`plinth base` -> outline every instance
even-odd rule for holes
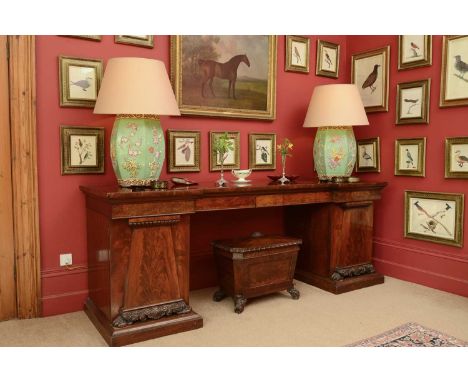
[[[359,276],[355,276],[341,280],[336,281],[325,277],[320,276],[304,271],[296,270],[295,278],[306,283],[335,294],[339,294],[367,287],[384,283],[384,276],[376,272]]]
[[[92,301],[88,297],[84,309],[87,315],[109,346],[121,346],[143,341],[168,335],[196,329],[203,327],[203,321],[202,317],[193,311],[184,314],[168,316],[157,320],[149,320],[133,324],[123,328],[119,328],[113,327],[111,322],[99,311]]]

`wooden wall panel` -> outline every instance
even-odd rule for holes
[[[8,67],[7,46],[7,36],[0,36],[0,140],[1,144],[0,155],[0,262],[0,320],[6,320],[16,317],[16,291],[14,269],[14,249],[12,195],[11,158],[11,153],[9,107]]]
[[[10,86],[10,114],[12,153],[14,236],[16,258],[17,310],[18,318],[32,318],[40,315],[40,253],[37,170],[36,147],[36,100],[35,57],[35,36],[8,36],[9,42],[10,60],[9,64]]]

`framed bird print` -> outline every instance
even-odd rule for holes
[[[430,92],[431,80],[429,79],[397,84],[396,116],[396,124],[429,124],[429,118]]]
[[[151,48],[150,49],[154,47],[154,36],[152,35],[117,35],[113,38],[115,43],[130,45],[138,46],[147,48]]]
[[[339,71],[340,53],[340,45],[317,39],[316,75],[321,76],[333,78],[338,78]]]
[[[253,170],[272,170],[276,169],[276,134],[272,133],[257,133],[249,134],[249,168]]]
[[[200,131],[192,131],[168,130],[167,134],[168,136],[168,172],[200,172]]]
[[[286,36],[286,60],[285,71],[309,73],[310,47],[310,39],[305,37],[297,36]]]
[[[196,115],[233,118],[240,118],[274,120],[276,116],[276,84],[277,40],[276,36],[258,35],[185,35],[181,36],[171,36],[171,79],[179,109],[183,115]]]
[[[104,128],[93,128],[78,126],[60,126],[60,133],[61,157],[61,175],[76,174],[95,174],[104,173]]]
[[[223,169],[240,169],[240,132],[228,132],[229,141],[231,141],[233,149],[227,152],[223,164]],[[213,150],[214,145],[219,136],[223,136],[224,132],[210,132],[210,157],[210,171],[221,171],[221,163],[220,159],[215,150]]]
[[[425,163],[426,137],[422,138],[402,139],[397,139],[395,143],[395,175],[423,177],[425,177]]]
[[[468,178],[468,137],[451,137],[445,139],[445,178]]]
[[[372,138],[357,140],[357,153],[356,168],[356,172],[380,172],[380,141],[379,137],[375,137],[377,138]]]
[[[463,228],[464,198],[464,194],[441,193],[429,192],[405,191],[405,214],[404,237],[460,247],[463,247]]]
[[[93,108],[95,104],[103,75],[103,64],[101,59],[86,59],[73,57],[59,56],[60,100],[60,106],[65,107],[76,107]]]
[[[441,83],[440,103],[440,107],[464,106],[468,104],[468,35],[462,35],[460,36],[443,36],[443,43]]]
[[[432,35],[399,35],[398,66],[398,70],[403,70],[426,66],[430,66],[432,63]]]
[[[389,68],[390,46],[374,50],[352,55],[351,68],[351,83],[356,84],[360,93],[366,112],[371,112],[388,111],[389,74]]]

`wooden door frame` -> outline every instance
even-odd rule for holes
[[[35,36],[8,36],[9,54],[10,119],[13,198],[13,219],[14,241],[16,276],[17,318],[31,318],[40,316],[41,312],[40,246],[39,224],[38,189],[37,175],[36,102],[35,45]]]
[[[17,308],[15,270],[14,236],[13,223],[13,200],[11,165],[12,160],[11,153],[10,113],[9,94],[9,70],[8,47],[8,36],[0,36],[0,140],[1,144],[0,155],[0,245],[0,320],[7,320],[17,317]]]

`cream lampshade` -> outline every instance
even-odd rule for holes
[[[154,181],[159,179],[165,157],[165,147],[164,136],[159,119],[159,115],[181,115],[163,62],[151,59],[132,57],[113,58],[108,61],[94,110],[94,114],[117,114],[112,132],[111,141],[111,157],[113,166],[119,185],[123,187],[148,186]]]
[[[320,180],[325,181],[333,180],[342,181],[351,175],[356,159],[356,142],[351,125],[365,125],[369,124],[361,98],[357,88],[354,84],[334,84],[315,87],[310,101],[303,127],[318,127],[314,143],[314,164]]]

